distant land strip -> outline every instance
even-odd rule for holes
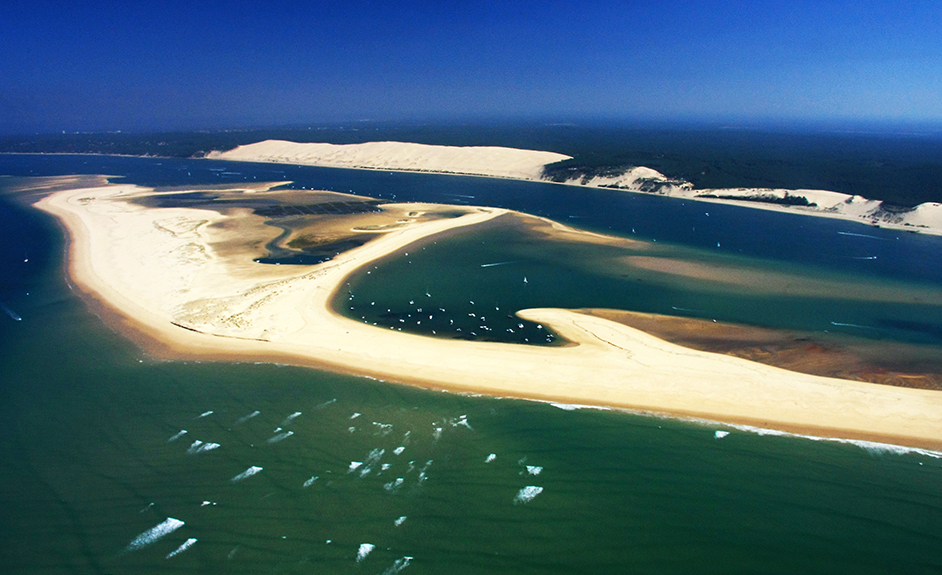
[[[942,203],[926,202],[913,207],[899,207],[877,200],[825,190],[754,188],[697,189],[689,182],[668,177],[653,169],[641,166],[585,170],[564,166],[570,156],[553,152],[490,146],[446,146],[399,142],[371,142],[355,144],[301,143],[279,140],[267,140],[224,151],[213,151],[205,155],[207,159],[359,169],[418,172],[502,178],[609,189],[710,202],[726,203],[754,208],[844,219],[881,227],[938,235],[942,235]]]

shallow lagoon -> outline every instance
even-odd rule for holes
[[[942,460],[923,452],[889,452],[846,444],[764,435],[716,424],[694,423],[596,410],[575,410],[524,401],[455,396],[285,366],[155,362],[103,325],[70,290],[59,274],[63,242],[53,224],[41,214],[3,204],[3,302],[22,316],[22,322],[0,315],[0,359],[4,368],[0,441],[5,463],[0,472],[0,545],[8,572],[291,572],[521,573],[676,572],[928,572],[942,568],[942,498],[938,495]],[[170,517],[185,524],[148,546],[128,551],[131,542]],[[196,440],[220,447],[188,454]],[[231,480],[254,466],[263,470],[236,483]],[[365,542],[376,547],[358,563],[356,556]],[[176,556],[166,557],[195,537],[197,541]],[[936,244],[913,237],[913,249]],[[932,283],[931,267],[918,280]],[[497,274],[518,273],[497,265]]]

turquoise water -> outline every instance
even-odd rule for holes
[[[61,276],[62,238],[50,219],[0,200],[1,301],[20,318],[0,314],[0,454],[0,559],[8,573],[385,573],[887,573],[926,573],[942,571],[942,458],[920,451],[888,451],[848,444],[760,434],[719,424],[695,423],[513,400],[457,396],[287,366],[154,361],[101,323],[72,292]],[[476,247],[468,236],[456,235],[454,245],[433,245],[388,263],[388,296],[460,293],[407,273],[402,266],[476,265],[518,250],[532,268],[490,267],[510,298],[493,304],[513,307],[512,294],[540,284],[542,274],[557,273],[524,242],[488,240]],[[561,251],[551,254],[575,260],[570,272],[589,277],[596,265]],[[176,525],[183,524],[147,545],[149,529]],[[545,284],[538,294],[569,298],[573,289],[547,290]],[[612,287],[598,296],[615,299],[624,291]],[[910,253],[935,244],[916,238]],[[931,266],[917,281],[932,283]],[[232,481],[257,466],[260,472]]]
[[[903,342],[942,352],[942,293],[929,284],[887,284],[877,279],[749,258],[656,243],[604,246],[572,241],[549,241],[536,237],[515,219],[503,218],[473,231],[463,230],[436,241],[410,247],[352,276],[334,305],[342,313],[356,320],[425,335],[534,344],[558,343],[548,331],[513,315],[516,310],[538,307],[582,308],[597,307],[697,318],[816,333],[825,338],[831,333],[864,339]],[[828,287],[813,297],[782,296],[775,281],[761,287],[729,285],[714,281],[680,278],[637,268],[624,260],[634,256],[674,258],[678,263],[691,262],[789,274],[789,283],[810,285],[813,281]],[[860,292],[880,290],[890,298],[909,294],[908,301],[862,301],[847,294],[847,283]]]

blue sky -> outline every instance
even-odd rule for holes
[[[214,128],[334,122],[364,119],[433,121],[482,118],[565,119],[592,117],[652,119],[833,120],[942,122],[942,3],[935,1],[740,1],[474,2],[199,2],[44,2],[40,0],[6,0],[0,18],[0,132]]]

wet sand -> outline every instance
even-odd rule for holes
[[[824,340],[814,334],[771,329],[689,318],[607,309],[580,309],[575,311],[611,320],[640,330],[675,344],[703,351],[725,354],[789,370],[813,375],[896,386],[942,391],[942,361],[928,352],[920,354],[910,346],[881,341]]]

